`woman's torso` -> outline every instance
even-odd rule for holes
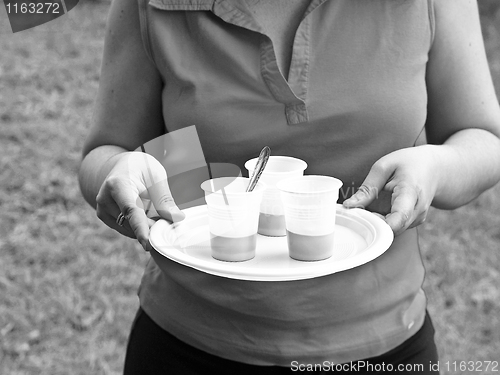
[[[290,155],[306,160],[309,166],[305,173],[332,175],[344,181],[341,200],[353,194],[377,159],[394,150],[415,145],[423,131],[426,115],[425,69],[433,32],[432,3],[420,0],[312,0],[296,26],[290,26],[280,47],[271,24],[256,16],[245,0],[188,1],[140,0],[145,47],[164,78],[163,107],[166,129],[170,132],[195,124],[207,162],[231,162],[242,167],[245,161],[256,156],[264,145],[270,145],[274,155]],[[397,238],[385,254],[367,265],[322,278],[293,282],[267,283],[235,281],[204,274],[166,260],[160,260],[167,273],[162,273],[152,260],[147,268],[140,293],[142,306],[159,324],[188,343],[218,355],[251,363],[289,365],[290,359],[346,361],[380,354],[398,345],[418,329],[424,318],[425,300],[421,287],[424,272],[419,253],[416,230],[412,229]],[[370,208],[383,213],[388,207],[387,200],[381,199]],[[289,16],[296,21],[304,6],[300,4]],[[286,44],[294,27],[293,48],[287,53]]]

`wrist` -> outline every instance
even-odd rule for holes
[[[464,178],[468,178],[465,163],[459,151],[452,145],[443,144],[441,145],[426,145],[431,161],[431,177],[433,181],[434,189],[434,194],[432,204],[434,207],[442,209],[453,209],[461,205],[461,201],[464,197],[464,193],[461,182]]]
[[[434,182],[435,191],[434,189],[435,197],[445,193],[447,189],[447,185],[449,184],[451,175],[454,173],[453,170],[454,166],[458,165],[460,156],[456,150],[452,146],[446,145],[425,145],[426,151],[430,160],[430,167],[431,177]]]
[[[114,166],[117,162],[117,157],[125,151],[123,148],[115,146],[106,145],[95,148],[86,155],[82,161],[79,173],[79,182],[81,191],[84,198],[92,207],[96,207],[95,199],[104,181]]]

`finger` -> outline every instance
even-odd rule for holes
[[[144,208],[137,189],[133,183],[129,179],[117,178],[112,178],[105,181],[104,191],[109,191],[109,195],[119,208],[119,213],[121,212],[125,217],[127,224],[135,235],[135,237],[140,242],[144,249],[147,249],[147,245],[149,237],[150,219],[147,218]]]
[[[402,185],[397,185],[393,191],[391,213],[386,216],[386,221],[396,235],[400,234],[405,230],[413,223],[416,211],[415,210],[418,200],[418,195],[416,191],[413,187]]]
[[[146,215],[144,209],[136,204],[137,200],[124,199],[124,200],[118,203],[123,213],[128,224],[143,248],[146,250],[149,239],[149,230],[150,226],[149,223],[150,219]]]
[[[413,221],[408,228],[413,228],[418,226],[424,223],[426,220],[428,212],[428,207],[420,207],[424,205],[420,203],[420,198],[419,201],[416,206],[415,210],[418,214],[418,215]]]
[[[99,219],[105,224],[109,227],[128,237],[135,238],[135,235],[131,229],[128,225],[120,226],[117,222],[117,218],[121,212],[120,208],[111,195],[106,182],[101,188],[96,198],[96,214]]]
[[[384,165],[384,163],[379,161],[373,165],[363,183],[354,195],[343,202],[344,206],[348,208],[356,207],[363,208],[367,207],[374,200],[378,198],[379,192],[383,190],[385,185],[392,175],[393,169],[388,166]]]
[[[132,238],[136,238],[134,233],[131,229],[127,222],[125,221],[123,226],[119,226],[116,221],[116,217],[103,210],[99,204],[96,208],[96,213],[99,219],[105,224],[109,227],[128,237]],[[118,205],[116,207],[119,212]]]
[[[119,220],[117,219],[119,218],[115,219],[115,223],[118,227],[127,229],[127,230],[133,234],[134,234],[133,238],[136,238],[128,219],[125,215],[122,215],[121,224],[121,226]],[[146,216],[149,229],[160,218],[150,218]],[[137,207],[141,207],[140,205]]]
[[[410,228],[416,227],[424,223],[425,222],[429,211],[430,205],[431,204],[430,200],[426,198],[422,191],[417,189],[416,192],[418,196],[417,201],[415,208],[415,212],[417,216],[415,218],[409,227]]]
[[[96,197],[96,212],[98,217],[102,220],[101,217],[117,217],[120,213],[120,209],[113,198],[109,190],[108,185],[110,184],[106,180],[101,187]]]
[[[171,222],[176,222],[181,221],[185,218],[185,214],[177,207],[173,198],[166,178],[148,187],[148,191],[152,202],[157,213],[163,218]]]
[[[103,198],[102,194],[100,193],[97,198],[96,213],[99,219],[109,227],[128,237],[133,238],[137,238],[129,223],[127,219],[123,220],[123,224],[121,226],[117,221],[117,219],[121,213],[120,207],[118,205],[111,196],[110,193],[108,198]],[[155,218],[148,218],[148,226],[150,227],[156,222]],[[141,207],[140,203],[138,206]]]
[[[426,221],[426,213],[422,213],[416,218],[408,228],[413,228],[418,226],[422,224]]]

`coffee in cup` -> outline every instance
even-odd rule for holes
[[[287,156],[270,156],[263,172],[259,180],[263,182],[268,186],[264,192],[260,209],[258,233],[267,236],[286,236],[285,217],[279,191],[275,185],[280,181],[288,178],[301,176],[307,167],[307,163],[300,159]],[[257,162],[257,158],[246,161],[245,166],[251,175]]]
[[[316,261],[326,259],[333,255],[334,243],[336,208],[339,192],[342,182],[335,178],[327,176],[301,176],[280,181],[277,186],[280,191],[284,208],[288,248],[290,257],[297,260],[306,261]]]
[[[252,192],[245,192],[250,178],[236,177],[223,177],[204,181],[201,186],[205,193],[209,220],[210,238],[212,257],[223,261],[245,261],[253,258],[256,252],[257,234],[259,215],[259,209],[265,187],[264,182],[259,182]]]

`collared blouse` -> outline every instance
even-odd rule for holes
[[[350,197],[360,185],[375,161],[394,150],[413,146],[422,141],[427,113],[426,65],[434,34],[433,0],[312,0],[296,32],[289,74],[285,77],[279,69],[272,41],[242,0],[138,0],[144,48],[161,75],[164,84],[162,97],[165,131],[169,132],[195,125],[207,161],[232,163],[241,166],[268,144],[275,155],[289,155],[303,159],[309,164],[305,174],[322,174],[340,178],[344,184],[340,200]],[[142,307],[159,325],[190,345],[222,357],[253,364],[290,366],[291,360],[303,363],[345,362],[376,356],[393,349],[414,334],[423,323],[427,301],[422,289],[424,271],[419,250],[416,228],[397,236],[389,251],[374,261],[351,270],[309,280],[282,282],[254,282],[233,280],[206,274],[166,260],[167,272],[162,272],[152,259],[147,266],[139,293]],[[382,195],[370,209],[381,212],[387,209],[387,198]]]

